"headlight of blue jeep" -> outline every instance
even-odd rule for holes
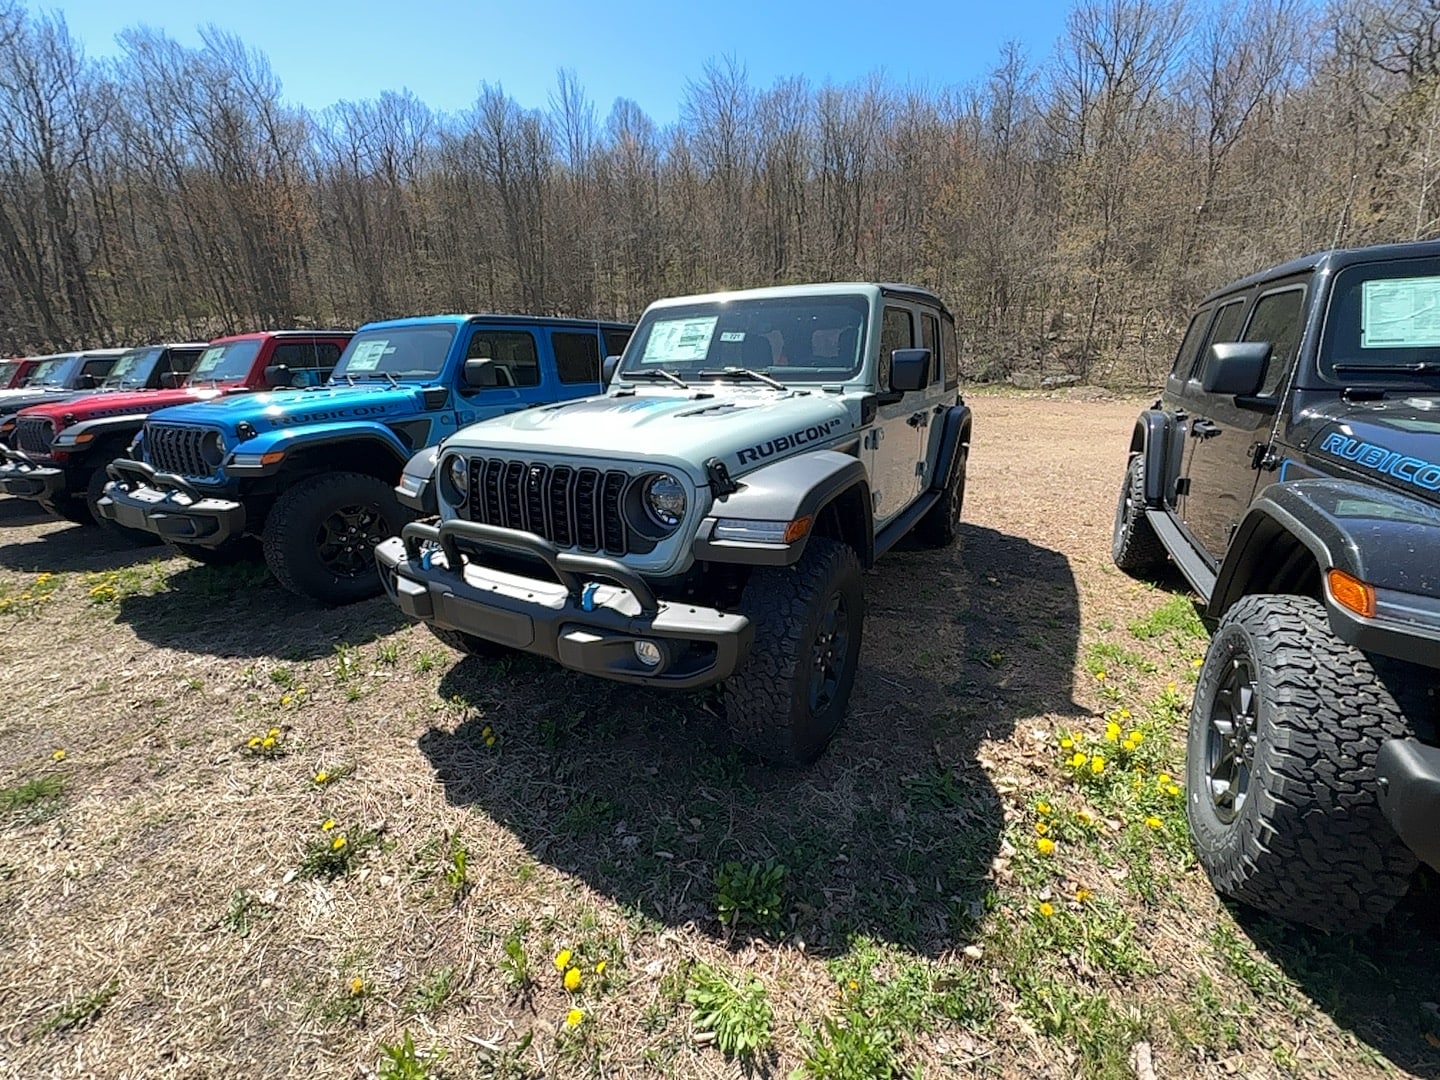
[[[219,432],[213,431],[205,436],[200,445],[201,456],[205,463],[212,468],[218,468],[225,457],[225,448],[222,436]]]
[[[675,529],[683,519],[687,506],[687,500],[684,487],[673,475],[663,473],[649,477],[645,482],[642,491],[642,505],[652,521],[666,531]]]
[[[468,466],[465,458],[457,454],[446,456],[440,464],[439,474],[446,502],[457,507],[465,506],[468,496]]]

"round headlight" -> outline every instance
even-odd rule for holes
[[[217,431],[212,431],[205,436],[201,443],[200,449],[203,462],[212,468],[218,468],[225,457],[225,448],[222,435]]]
[[[669,530],[678,526],[684,515],[687,505],[685,490],[676,478],[668,474],[659,474],[649,479],[643,489],[643,503],[646,511],[655,523]]]
[[[468,466],[465,458],[458,455],[450,455],[442,462],[442,474],[445,480],[447,500],[456,506],[463,506],[468,499]]]

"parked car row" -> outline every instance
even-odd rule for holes
[[[916,286],[855,283],[777,287],[658,301],[634,325],[526,316],[441,316],[371,323],[352,335],[257,334],[210,344],[187,365],[188,345],[40,360],[23,376],[68,399],[19,412],[0,488],[217,562],[259,551],[285,587],[325,603],[349,603],[379,590],[448,645],[471,654],[533,653],[594,676],[665,690],[721,685],[731,735],[763,758],[790,766],[815,760],[840,726],[856,674],[864,624],[862,573],[906,535],[940,548],[957,538],[974,419],[960,394],[955,320],[937,295]],[[1220,892],[1271,912],[1328,927],[1357,928],[1381,919],[1404,892],[1418,862],[1440,868],[1440,419],[1440,242],[1316,254],[1243,279],[1206,298],[1190,323],[1164,392],[1136,423],[1116,512],[1111,556],[1122,570],[1145,577],[1175,565],[1197,592],[1213,636],[1191,708],[1186,811],[1199,860]],[[91,363],[139,380],[168,362],[173,389],[72,398]]]

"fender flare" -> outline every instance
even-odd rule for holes
[[[1144,458],[1145,503],[1147,507],[1173,506],[1176,502],[1175,493],[1183,458],[1185,431],[1183,424],[1177,424],[1172,415],[1158,408],[1151,408],[1140,414],[1131,438],[1130,454],[1142,454]]]
[[[947,489],[970,443],[973,426],[973,413],[967,404],[960,403],[945,408],[939,453],[937,464],[930,487],[933,491],[943,492]]]
[[[224,467],[226,472],[250,477],[272,475],[286,466],[296,453],[312,449],[361,442],[378,443],[392,455],[398,468],[402,468],[413,453],[387,425],[369,421],[339,424],[311,425],[291,430],[286,429],[266,431],[236,445]],[[232,462],[235,455],[261,455],[278,451],[285,455],[282,459],[269,465],[236,467]]]
[[[438,498],[434,481],[439,458],[439,444],[435,444],[418,451],[407,461],[396,489],[397,498],[402,505],[424,516],[438,516]]]
[[[56,435],[56,449],[65,451],[73,455],[91,449],[96,442],[118,435],[127,435],[133,440],[134,433],[140,430],[150,414],[146,412],[99,417],[79,421],[59,430]],[[76,441],[80,434],[90,434],[93,438],[82,444]]]
[[[841,497],[851,498],[862,520],[847,522],[851,527],[863,529],[859,554],[863,566],[873,563],[873,519],[868,480],[863,463],[858,458],[832,449],[800,453],[753,471],[739,480],[739,490],[717,498],[700,525],[691,549],[697,561],[762,565],[791,565],[802,556],[811,531],[789,542],[754,539],[715,539],[714,531],[721,519],[775,525],[811,518],[811,527],[823,510]]]

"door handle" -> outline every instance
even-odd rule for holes
[[[1201,418],[1195,420],[1192,424],[1190,430],[1191,437],[1207,439],[1221,433],[1222,429],[1207,419]]]
[[[906,421],[909,426],[917,428],[928,425],[928,413],[923,411],[912,414]]]

